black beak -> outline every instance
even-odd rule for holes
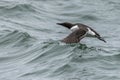
[[[55,24],[62,25],[62,23],[61,23],[57,23]]]
[[[106,43],[107,42],[103,39],[105,38],[99,37],[96,36],[98,39]]]

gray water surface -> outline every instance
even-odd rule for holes
[[[0,80],[120,80],[120,34],[120,0],[0,0]],[[71,31],[63,27],[55,24],[59,22],[63,22],[82,23],[90,26],[100,33],[105,39],[108,43],[105,43],[94,38],[86,38],[81,41],[82,44],[79,43],[75,44],[65,44],[60,42],[60,40],[68,35]]]

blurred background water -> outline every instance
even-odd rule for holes
[[[0,80],[120,80],[120,34],[120,0],[0,0]],[[108,43],[104,43],[96,39],[86,38],[81,41],[82,44],[79,43],[75,44],[65,44],[60,42],[61,39],[67,36],[67,35],[72,32],[67,29],[55,24],[58,22],[62,22],[83,23],[90,26],[100,33],[105,39]]]

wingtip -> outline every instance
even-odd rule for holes
[[[104,38],[100,39],[105,43],[107,43],[107,42]]]
[[[104,40],[105,44],[106,43],[108,42]]]
[[[104,38],[100,37],[99,39],[105,43],[107,43],[107,42]]]

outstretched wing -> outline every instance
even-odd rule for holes
[[[62,40],[62,42],[69,43],[77,43],[86,36],[86,31],[84,30],[78,29],[80,30],[76,30],[67,36],[67,37]]]

